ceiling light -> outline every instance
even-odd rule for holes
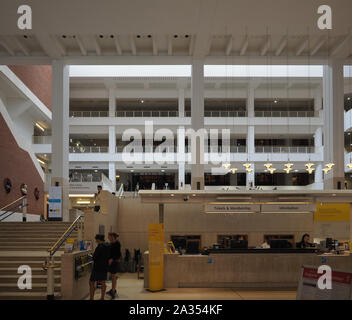
[[[94,170],[94,172],[98,172],[98,170]]]
[[[120,175],[116,175],[116,178],[119,179],[120,177]]]
[[[251,167],[251,163],[244,163],[243,166],[247,169]]]
[[[336,164],[333,163],[329,163],[325,165],[325,166],[330,169]]]
[[[307,168],[306,171],[310,174],[312,174],[315,169],[311,167]]]
[[[232,174],[235,174],[238,169],[236,168],[232,168],[231,171]]]
[[[246,170],[249,174],[253,172],[253,169],[251,168],[246,168]]]
[[[35,123],[36,127],[40,129],[40,130],[44,132],[45,130],[39,123]]]
[[[352,164],[351,161],[348,165],[347,163],[347,167],[350,169],[352,169]]]
[[[276,168],[270,168],[267,170],[271,173],[269,174],[274,174],[274,173],[276,170]]]
[[[272,167],[272,163],[265,163],[264,166],[265,167],[268,169],[271,167]]]
[[[349,96],[347,99],[348,101],[352,99],[350,98]]]
[[[174,194],[171,194],[171,197],[174,197]]]
[[[326,174],[332,169],[329,168],[323,168],[322,171]]]
[[[144,103],[144,100],[139,101],[142,103]]]
[[[164,168],[163,170],[162,168],[161,172],[165,172]]]
[[[78,204],[90,204],[90,201],[88,200],[79,200],[75,202]]]
[[[278,104],[278,100],[274,100],[275,105],[277,102]]]
[[[134,172],[133,168],[131,171],[130,169],[130,172]]]
[[[295,171],[294,169],[294,172],[298,172],[297,168]]]
[[[311,162],[305,164],[305,165],[307,168],[308,169],[312,168],[314,165],[314,163],[309,163]]]
[[[285,166],[285,167],[290,169],[294,166],[293,165],[292,163],[287,163],[283,165]]]
[[[226,169],[230,168],[231,164],[229,163],[224,163],[222,166]]]
[[[283,170],[288,174],[289,174],[292,169],[288,167]]]
[[[84,199],[84,197],[88,198],[96,196],[93,194],[69,194],[69,197],[72,198],[79,197],[83,197]]]

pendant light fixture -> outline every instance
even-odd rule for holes
[[[264,166],[267,170],[268,169],[272,167],[272,163],[267,162],[267,163],[264,164]]]
[[[270,168],[267,170],[271,173],[269,174],[274,174],[274,173],[276,170],[276,168]]]

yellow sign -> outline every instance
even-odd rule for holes
[[[317,221],[349,221],[350,219],[350,214],[351,208],[349,203],[317,203],[316,207],[316,211],[314,215],[314,220]]]
[[[148,236],[149,258],[149,291],[159,291],[164,289],[164,224],[148,224]]]

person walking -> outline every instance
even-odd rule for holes
[[[101,300],[104,300],[106,289],[106,285],[105,281],[107,280],[107,275],[109,264],[110,250],[109,246],[105,243],[105,239],[104,235],[98,234],[94,237],[97,243],[97,246],[94,252],[93,257],[93,267],[90,278],[89,282],[90,290],[90,300],[94,300],[95,286],[97,282],[101,285]]]
[[[119,235],[113,232],[112,232],[108,234],[108,238],[110,242],[110,249],[109,270],[110,274],[111,272],[112,282],[112,289],[106,293],[109,295],[114,299],[118,295],[116,290],[117,284],[118,275],[117,275],[119,263],[120,263],[121,255],[121,247],[120,243],[118,239]]]

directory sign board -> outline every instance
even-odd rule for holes
[[[350,220],[351,208],[350,203],[317,203],[316,207],[317,206],[314,218],[315,221],[325,222],[330,221],[344,221],[346,222]]]
[[[322,275],[318,273],[318,268],[310,266],[303,266],[302,268],[300,280],[298,289],[297,294],[297,299],[302,300],[348,300],[352,299],[352,272],[332,271],[332,285],[331,289],[320,289],[317,284],[318,280]]]
[[[62,188],[59,186],[51,186],[53,187],[49,187],[49,204],[48,219],[51,220],[62,220]]]

